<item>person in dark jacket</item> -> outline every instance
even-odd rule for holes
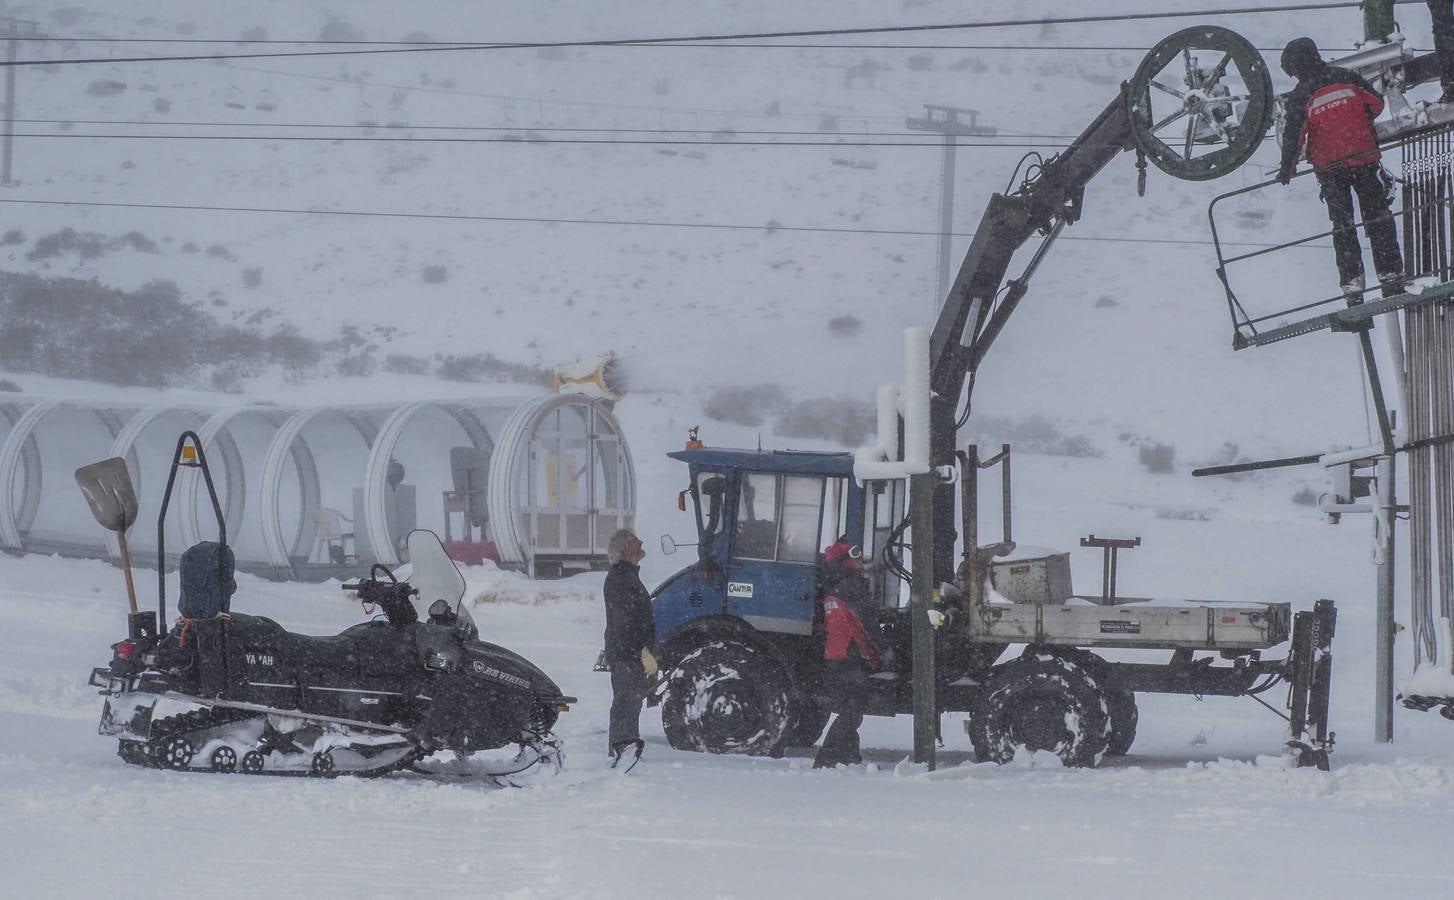
[[[824,684],[830,696],[835,716],[812,763],[814,768],[826,768],[844,764],[854,765],[862,762],[858,732],[862,722],[868,689],[868,673],[879,668],[879,655],[858,614],[843,600],[829,592],[822,601],[826,638],[824,648]]]
[[[620,529],[608,541],[607,556],[611,565],[604,583],[606,622],[604,638],[604,652],[610,671],[613,694],[609,723],[609,751],[616,762],[629,747],[636,746],[638,755],[643,745],[639,731],[639,716],[648,688],[648,680],[656,671],[656,661],[650,649],[655,640],[655,625],[649,592],[640,578],[639,564],[646,554],[637,535],[631,529]]]
[[[1365,283],[1362,250],[1356,231],[1352,194],[1356,194],[1370,242],[1379,279],[1389,289],[1396,289],[1403,280],[1403,267],[1391,211],[1392,180],[1383,169],[1373,119],[1383,110],[1384,100],[1359,74],[1324,63],[1313,40],[1302,36],[1288,43],[1281,56],[1281,68],[1298,82],[1287,98],[1281,162],[1277,180],[1286,185],[1292,178],[1300,152],[1304,150],[1314,169],[1332,226],[1336,261],[1342,290],[1351,299],[1361,299]]]

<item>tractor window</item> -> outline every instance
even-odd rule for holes
[[[826,505],[818,540],[818,547],[820,552],[845,534],[847,517],[847,480],[843,478],[828,478],[826,484],[825,501]]]
[[[779,534],[777,560],[790,562],[815,563],[819,550],[819,531],[824,492],[824,479],[810,476],[786,476],[783,481],[781,527]]]
[[[742,485],[737,514],[737,529],[734,541],[733,556],[769,560],[774,559],[777,538],[777,522],[778,476],[769,473],[743,472],[741,480]]]
[[[706,545],[712,538],[721,533],[725,526],[724,508],[727,488],[727,477],[721,473],[713,471],[698,471],[696,475],[695,486],[698,500],[699,530],[699,541]]]
[[[904,513],[903,481],[899,479],[870,482],[866,497],[865,532],[862,547],[865,560],[878,560],[891,531],[900,523]]]

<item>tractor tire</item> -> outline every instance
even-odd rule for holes
[[[972,706],[968,729],[977,760],[1003,764],[1012,761],[1020,748],[1053,752],[1068,767],[1095,767],[1106,749],[1109,715],[1104,695],[1088,668],[1064,656],[1042,652],[1031,652],[1000,668],[990,679]]]
[[[674,749],[726,754],[768,755],[779,752],[794,720],[791,685],[787,672],[766,652],[738,639],[713,639],[685,655],[667,676],[666,696],[662,705],[662,723],[668,741]]]
[[[1123,688],[1107,691],[1105,698],[1109,714],[1108,724],[1106,756],[1122,756],[1127,754],[1135,739],[1138,720],[1138,708],[1134,692]]]

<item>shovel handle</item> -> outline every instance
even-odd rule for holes
[[[124,530],[117,532],[119,546],[131,614],[138,614],[138,608],[128,547]]]

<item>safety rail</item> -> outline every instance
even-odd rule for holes
[[[1233,348],[1237,350],[1274,343],[1320,330],[1359,327],[1374,315],[1435,300],[1448,299],[1454,291],[1442,284],[1417,293],[1387,293],[1378,303],[1364,304],[1363,296],[1382,287],[1376,284],[1360,291],[1355,295],[1342,292],[1332,296],[1254,317],[1248,312],[1233,287],[1228,271],[1230,266],[1294,247],[1306,246],[1334,235],[1331,228],[1312,235],[1234,255],[1227,255],[1217,223],[1217,207],[1224,201],[1241,197],[1277,184],[1276,178],[1230,190],[1215,197],[1208,205],[1208,217],[1217,263],[1216,273],[1223,285],[1234,330]],[[1406,203],[1389,211],[1392,216],[1407,223],[1417,214],[1436,214],[1439,204]],[[1406,149],[1409,145],[1430,139],[1429,129],[1425,128],[1382,146],[1382,150]],[[1336,312],[1313,316],[1270,328],[1260,326],[1340,303],[1344,306]],[[1313,172],[1309,168],[1292,176],[1298,179]],[[1361,218],[1354,222],[1354,229],[1363,229],[1364,223]],[[1405,255],[1409,253],[1408,241],[1404,241]],[[1410,278],[1420,274],[1412,271]]]
[[[1454,295],[1454,285],[1442,284],[1416,294],[1400,292],[1373,303],[1362,303],[1362,296],[1380,288],[1377,284],[1352,295],[1343,293],[1258,316],[1249,314],[1234,290],[1228,272],[1230,265],[1302,245],[1333,235],[1333,229],[1245,253],[1229,256],[1225,253],[1216,220],[1216,208],[1219,203],[1277,183],[1270,179],[1218,195],[1209,204],[1208,217],[1218,262],[1216,273],[1223,285],[1234,330],[1233,349],[1262,346],[1328,328],[1353,327],[1377,314]],[[1259,328],[1266,323],[1340,303],[1345,305],[1339,310],[1271,328]],[[1421,210],[1420,204],[1391,210],[1391,214],[1398,217]],[[1360,218],[1353,227],[1362,228],[1364,223]]]

